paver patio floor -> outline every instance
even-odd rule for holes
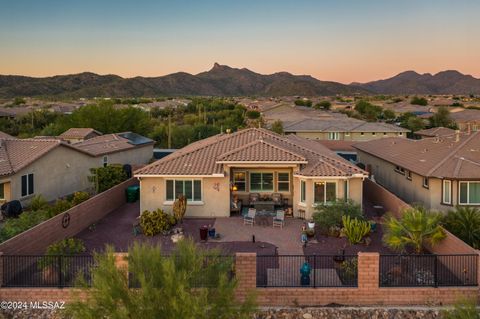
[[[244,225],[242,217],[227,217],[223,218],[216,218],[214,226],[217,232],[221,234],[220,242],[229,242],[252,241],[252,236],[255,236],[255,240],[259,242],[265,242],[270,243],[278,247],[278,253],[285,255],[303,255],[303,252],[301,240],[301,228],[305,221],[303,220],[292,218],[286,218],[285,226],[282,228],[277,227],[273,228],[272,225],[272,218],[269,218],[268,225],[261,225],[256,223],[254,226]]]

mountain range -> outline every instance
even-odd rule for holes
[[[180,72],[158,77],[141,77],[125,78],[115,75],[100,75],[88,72],[77,74],[56,76],[40,78],[11,75],[0,75],[0,97],[5,98],[24,96],[88,97],[175,96],[191,96],[195,95],[210,96],[286,96],[297,95],[304,96],[368,94],[480,94],[480,80],[469,75],[465,75],[457,71],[446,71],[435,74],[419,74],[413,71],[404,72],[388,79],[364,83],[356,83],[346,84],[330,81],[322,81],[307,75],[295,75],[285,72],[280,72],[268,75],[259,74],[245,68],[239,69],[215,63],[211,70],[194,75],[184,72]]]

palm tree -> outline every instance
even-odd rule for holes
[[[476,249],[480,249],[480,210],[472,207],[456,207],[456,209],[448,212],[448,213],[444,218],[443,222],[446,229],[461,239],[469,245]]]
[[[445,232],[440,223],[441,219],[440,215],[436,213],[427,212],[423,207],[415,207],[404,210],[401,219],[398,219],[392,216],[389,216],[384,223],[385,231],[383,238],[384,243],[389,247],[395,250],[404,251],[406,247],[412,247],[416,253],[421,253],[425,244],[435,245],[446,237]]]

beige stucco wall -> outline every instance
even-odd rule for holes
[[[145,164],[149,163],[153,156],[153,144],[129,150],[108,154],[103,156],[103,155],[96,157],[96,166],[103,166],[103,157],[106,156],[108,157],[108,164],[130,164],[132,165]]]
[[[187,177],[183,178],[179,177],[175,179],[198,179],[202,180],[202,203],[188,203],[185,217],[226,217],[230,216],[230,193],[229,176],[225,177],[216,177],[194,178]],[[144,177],[140,179],[140,211],[149,210],[151,211],[160,208],[170,213],[172,212],[172,202],[166,202],[166,180],[171,178],[155,177]]]
[[[370,165],[372,174],[377,182],[408,203],[413,204],[417,203],[422,205],[429,209],[433,209],[437,210],[446,211],[452,208],[452,205],[442,204],[442,180],[437,178],[429,178],[429,188],[423,187],[423,176],[412,172],[411,174],[412,180],[407,179],[407,169],[405,175],[399,173],[395,171],[395,165],[376,157],[358,150],[358,161],[366,165]],[[458,186],[456,181],[452,181],[452,203],[456,205],[457,201]]]
[[[399,133],[393,132],[378,132],[374,134],[371,132],[366,132],[362,135],[361,133],[351,133],[348,135],[343,132],[339,132],[339,140],[354,141],[367,141],[387,137],[406,137],[406,132],[399,136]],[[295,134],[302,137],[310,139],[328,140],[328,132],[296,132]]]

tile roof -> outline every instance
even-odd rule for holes
[[[0,131],[0,139],[14,139],[16,138],[2,131]]]
[[[448,128],[441,127],[437,127],[435,128],[426,129],[420,130],[415,132],[416,135],[418,135],[426,137],[439,137],[453,135],[456,133],[455,130]]]
[[[366,174],[366,172],[353,165],[318,143],[296,136],[281,136],[265,129],[249,128],[230,134],[220,134],[191,144],[135,172],[136,176],[161,175],[203,175],[224,174],[223,162],[281,162],[290,161],[300,163],[300,171],[296,174],[306,176],[351,176],[355,174]]]
[[[451,111],[450,116],[454,121],[459,122],[480,121],[480,110],[472,109],[464,109],[464,110],[457,112],[452,112]]]
[[[102,135],[102,133],[93,129],[94,128],[71,128],[59,135],[59,137],[64,138],[71,138],[82,139],[93,133],[97,135]]]
[[[356,152],[356,149],[352,145],[358,143],[358,141],[338,140],[314,140],[317,142],[321,144],[329,149],[333,151],[345,151]]]
[[[62,144],[62,142],[58,140],[48,139],[2,139],[0,148],[0,176],[4,176],[14,174],[20,170]]]
[[[456,134],[444,137],[426,138],[419,140],[415,140],[400,138],[386,138],[360,143],[353,145],[357,149],[421,175],[429,177],[460,179],[480,179],[480,132],[476,132],[469,135],[461,133],[458,136],[458,141]]]
[[[84,152],[88,153],[93,156],[99,156],[117,152],[136,148],[154,144],[153,140],[149,139],[131,132],[121,133],[107,134],[94,137],[71,145],[71,146]],[[142,138],[142,140],[139,144],[135,139],[136,136]]]
[[[342,118],[332,117],[327,119],[315,118],[303,119],[299,121],[284,124],[284,131],[287,132],[359,132],[408,132],[408,130],[395,125],[378,122],[367,122],[352,118]]]

